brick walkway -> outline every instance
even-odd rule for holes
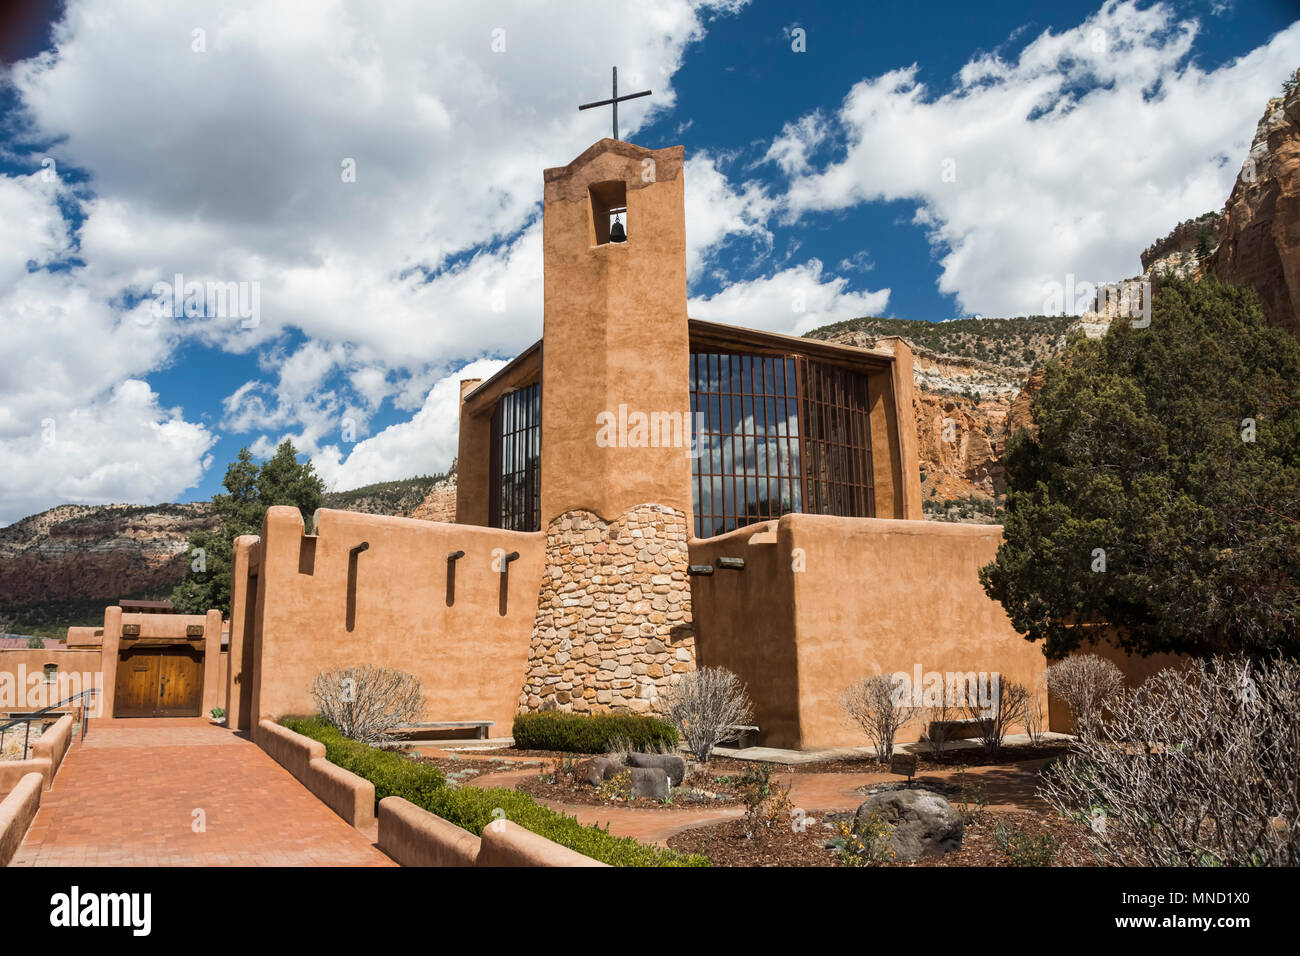
[[[56,777],[53,789],[43,794],[40,809],[13,865],[70,866],[339,866],[394,865],[371,841],[343,821],[257,746],[201,718],[153,719],[92,721],[85,741],[74,744]]]

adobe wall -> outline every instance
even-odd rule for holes
[[[54,704],[91,686],[102,686],[101,655],[99,650],[70,650],[48,646],[43,649],[0,649],[0,712],[37,709]],[[44,681],[43,667],[48,663],[55,663],[62,678],[51,684]],[[83,678],[72,679],[72,675],[90,675],[90,685],[84,686]]]
[[[490,523],[491,408],[493,403],[483,400],[471,407],[465,400],[468,394],[483,382],[479,378],[469,378],[460,381],[460,397],[458,427],[456,508],[456,523],[485,526]]]
[[[888,446],[894,466],[894,476],[899,495],[892,512],[894,517],[912,520],[924,520],[920,473],[919,444],[913,407],[914,397],[914,362],[912,350],[903,339],[899,338],[891,346],[894,358],[890,373],[892,398],[888,412],[888,428],[893,434]],[[876,514],[881,517],[887,516],[878,509]],[[873,442],[873,455],[877,446]]]
[[[647,504],[630,510],[610,524],[588,511],[571,511],[553,520],[547,529],[545,566],[525,681],[518,700],[521,712],[548,709],[586,713],[610,710],[642,713],[657,710],[659,697],[670,685],[674,676],[694,668],[694,637],[691,621],[691,597],[687,574],[687,516],[666,506]]]
[[[985,596],[976,571],[993,558],[1001,537],[1000,527],[882,519],[858,519],[789,514],[776,521],[716,539],[690,542],[692,564],[712,563],[721,554],[746,558],[744,571],[716,570],[711,577],[691,577],[700,664],[728,666],[750,684],[762,744],[803,749],[865,745],[864,735],[843,716],[838,697],[847,684],[870,674],[921,671],[999,673],[1002,679],[1040,688],[1045,661],[1039,647],[1024,640],[1012,627],[1000,605]],[[921,728],[917,721],[900,731],[899,741],[918,740]]]
[[[317,673],[338,667],[370,664],[408,671],[423,680],[426,702],[425,721],[494,719],[493,736],[508,736],[528,655],[542,570],[544,535],[330,510],[316,512],[316,535],[305,535],[302,518],[293,507],[272,507],[263,522],[252,634],[252,684],[247,722],[316,711],[308,686]],[[501,554],[517,551],[521,558],[511,562],[502,588]],[[449,593],[449,552],[465,551],[454,566],[454,593]],[[247,577],[232,581],[235,596],[249,587]],[[365,541],[370,547],[352,556],[349,550]]]
[[[231,611],[229,629],[228,661],[224,682],[224,707],[227,712],[227,726],[232,729],[251,732],[252,728],[249,718],[251,707],[254,642],[252,636],[256,616],[257,572],[260,565],[260,539],[254,535],[241,535],[233,541]]]
[[[43,781],[39,773],[29,773],[17,781],[13,787],[0,784],[0,792],[8,793],[0,802],[0,867],[7,867],[21,847],[27,832],[39,809]]]
[[[711,538],[689,540],[690,563],[715,566],[713,575],[690,577],[697,643],[698,666],[724,667],[734,672],[747,687],[755,708],[755,722],[761,729],[760,741],[771,746],[792,747],[801,739],[792,562],[789,553],[777,548],[776,521],[767,521]],[[746,563],[743,572],[716,568],[716,558],[723,556],[742,557]]]

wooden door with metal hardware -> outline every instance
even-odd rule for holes
[[[143,647],[122,651],[115,682],[114,717],[173,716],[198,716],[201,704],[203,673],[203,652],[190,647]]]

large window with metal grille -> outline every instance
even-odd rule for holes
[[[696,537],[708,537],[793,511],[859,517],[875,515],[867,377],[860,372],[794,355],[770,355],[696,351],[691,355],[690,386],[693,435],[693,490]]]
[[[492,424],[490,515],[491,526],[511,530],[540,531],[540,385],[535,384],[512,391],[500,398],[493,413]]]

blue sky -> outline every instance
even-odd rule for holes
[[[199,2],[171,5],[162,13],[142,0],[102,0],[49,8],[57,28],[8,33],[0,135],[0,320],[5,327],[0,393],[0,445],[10,466],[0,478],[0,524],[63,502],[194,500],[212,495],[239,446],[262,452],[290,436],[335,488],[444,470],[455,450],[455,379],[490,372],[541,334],[540,170],[565,163],[608,132],[608,110],[578,113],[575,105],[607,95],[610,64],[619,63],[621,88],[655,90],[621,111],[623,137],[646,146],[685,145],[691,315],[791,333],[864,313],[928,320],[1041,313],[1043,284],[1070,275],[1098,282],[1135,274],[1140,250],[1179,221],[1223,205],[1266,101],[1300,62],[1300,30],[1291,3],[848,4],[670,0],[656,5],[600,3],[557,19],[543,4]],[[155,285],[175,276],[258,288],[258,317],[154,315]]]

